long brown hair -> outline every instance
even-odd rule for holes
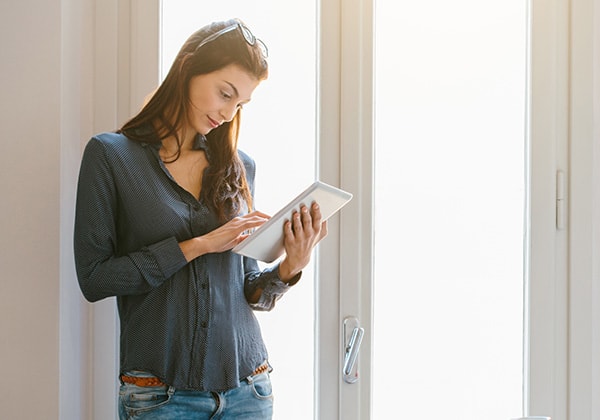
[[[177,138],[178,150],[173,160],[177,159],[181,152],[181,140],[177,132],[185,125],[191,103],[189,97],[189,85],[192,78],[198,75],[210,73],[232,64],[237,65],[259,80],[267,79],[268,65],[259,44],[250,45],[239,29],[229,31],[208,42],[198,49],[198,45],[210,35],[230,26],[243,23],[237,19],[212,23],[192,34],[182,46],[165,79],[140,112],[118,130],[134,141],[148,142],[153,140],[141,134],[139,129],[151,126],[158,132],[154,141],[159,142],[171,136]],[[209,166],[203,175],[202,198],[215,210],[222,221],[228,220],[243,210],[245,204],[248,209],[252,209],[252,200],[249,186],[246,180],[245,168],[237,153],[238,136],[241,116],[239,109],[231,122],[224,123],[206,135],[210,154]]]

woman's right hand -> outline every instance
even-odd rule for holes
[[[181,249],[188,262],[204,254],[224,252],[233,248],[239,243],[249,236],[248,231],[260,226],[271,217],[263,212],[255,211],[245,215],[236,217],[226,223],[218,228],[204,235],[179,243]]]

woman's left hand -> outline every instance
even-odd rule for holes
[[[279,273],[281,280],[285,282],[290,280],[302,270],[309,262],[312,251],[316,244],[327,235],[327,222],[323,222],[320,209],[317,203],[312,203],[310,210],[305,206],[301,207],[300,212],[295,212],[292,216],[292,220],[285,223],[284,228],[284,246],[286,251],[286,255],[280,264],[279,269]]]

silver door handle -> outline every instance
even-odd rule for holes
[[[349,317],[344,320],[343,328],[344,346],[343,380],[347,383],[352,384],[358,382],[358,371],[355,369],[358,356],[364,333],[364,328],[360,327],[357,318],[353,317]],[[351,333],[350,328],[352,328]]]

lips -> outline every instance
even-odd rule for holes
[[[216,128],[220,126],[221,124],[218,122],[209,117],[207,117],[210,124],[212,128]]]

